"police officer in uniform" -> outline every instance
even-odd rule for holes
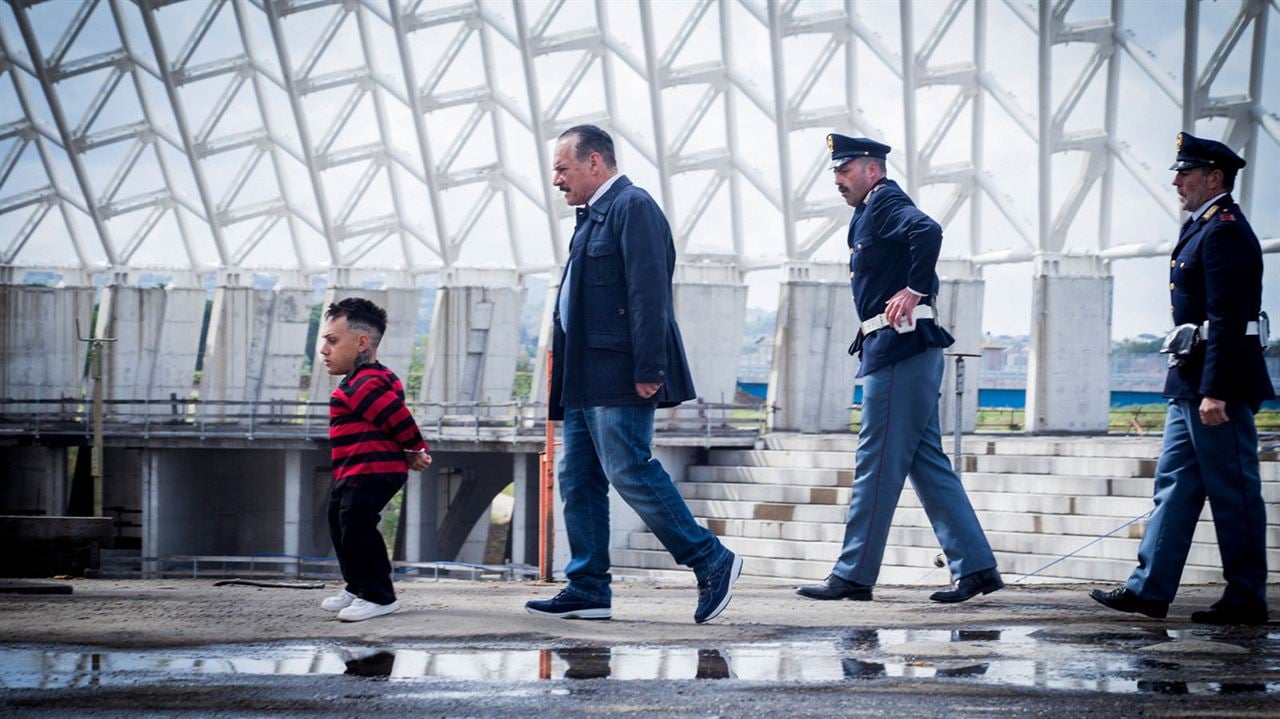
[[[1213,624],[1258,624],[1267,622],[1265,510],[1261,490],[1254,415],[1263,401],[1275,396],[1263,359],[1266,323],[1260,315],[1263,265],[1259,241],[1230,193],[1237,173],[1246,162],[1221,142],[1201,139],[1184,132],[1178,134],[1174,181],[1182,208],[1189,212],[1170,262],[1171,311],[1176,328],[1164,345],[1171,358],[1163,395],[1169,399],[1162,452],[1156,471],[1153,511],[1138,551],[1138,565],[1123,587],[1107,592],[1092,590],[1089,596],[1112,609],[1163,618],[1175,596],[1195,528],[1207,497],[1211,507],[1227,586],[1221,599],[1207,610],[1191,613],[1192,621]]]
[[[862,423],[856,455],[856,473],[841,554],[824,584],[797,587],[799,595],[814,599],[870,600],[880,568],[894,510],[908,474],[946,555],[956,585],[929,597],[936,602],[960,602],[1004,587],[989,544],[961,484],[942,449],[939,421],[939,391],[944,368],[943,349],[955,341],[936,321],[933,304],[939,285],[935,269],[942,242],[941,226],[918,209],[894,181],[885,178],[885,159],[891,148],[874,140],[831,134],[827,136],[836,186],[848,204],[856,208],[848,233],[851,287],[861,326],[849,353],[861,352],[859,377],[863,378]]]

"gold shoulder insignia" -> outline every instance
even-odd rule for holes
[[[1207,209],[1203,214],[1201,219],[1206,220],[1210,219],[1218,210],[1219,208],[1216,204]]]

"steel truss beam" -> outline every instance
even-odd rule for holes
[[[18,264],[55,206],[83,270],[97,269],[72,207],[84,213],[110,267],[148,266],[144,250],[172,211],[191,275],[211,259],[225,268],[241,268],[263,248],[284,247],[301,272],[377,267],[423,272],[456,265],[499,199],[505,220],[505,244],[518,271],[535,272],[565,260],[563,220],[571,213],[550,183],[550,147],[560,131],[579,122],[597,122],[626,142],[620,149],[656,170],[658,194],[683,251],[696,237],[721,237],[743,270],[814,258],[843,228],[849,208],[819,189],[828,174],[822,148],[801,149],[794,139],[828,129],[884,136],[864,115],[859,93],[860,59],[900,86],[904,141],[890,161],[910,193],[946,186],[931,214],[948,224],[968,207],[969,255],[981,262],[1023,261],[1035,252],[1061,252],[1091,197],[1098,195],[1097,242],[1087,250],[1105,257],[1142,256],[1167,250],[1155,242],[1113,246],[1111,225],[1119,172],[1129,175],[1152,201],[1146,208],[1177,220],[1168,189],[1117,135],[1122,66],[1182,108],[1184,129],[1210,117],[1226,120],[1222,138],[1248,159],[1237,196],[1247,207],[1255,197],[1260,142],[1280,142],[1280,120],[1262,104],[1267,34],[1280,0],[1243,0],[1223,32],[1200,47],[1201,15],[1218,7],[1182,0],[1184,64],[1176,78],[1125,29],[1125,0],[1112,0],[1106,16],[1072,21],[1073,0],[950,0],[938,5],[811,4],[794,0],[696,0],[673,4],[633,0],[635,27],[620,27],[620,2],[550,0],[533,19],[525,2],[460,0],[447,4],[399,0],[212,0],[198,6],[195,24],[178,39],[165,32],[169,1],[82,0],[46,52],[38,45],[29,2],[10,2],[26,57],[0,32],[0,75],[9,74],[23,119],[1,125],[0,214],[17,232],[0,243],[0,264]],[[988,109],[1005,115],[1038,150],[1035,213],[1013,200],[987,169]],[[1037,40],[1035,107],[1025,107],[985,57],[997,21],[1001,32],[1030,32]],[[781,251],[749,256],[744,188],[751,186],[782,219]],[[752,164],[760,152],[738,137],[741,109],[756,109],[770,125],[779,171],[767,175]],[[765,77],[747,77],[737,62],[743,30],[769,39],[769,70]],[[987,204],[1023,243],[1011,250],[984,248],[984,216]],[[1064,152],[1079,155],[1079,173],[1058,202],[1051,201],[1054,163]],[[1248,57],[1246,91],[1230,96],[1214,90],[1232,59]],[[120,41],[76,53],[102,14],[108,13]],[[10,193],[32,147],[48,184]],[[363,109],[373,109],[377,139],[343,144]],[[972,27],[968,60],[938,60],[961,27]],[[92,84],[77,117],[67,116],[63,82]],[[618,90],[626,72],[642,81],[648,116]],[[966,121],[968,157],[957,162],[938,159]],[[122,118],[111,99],[131,86],[138,99],[138,116]],[[517,167],[511,137],[532,141],[536,167]],[[1085,60],[1068,67],[1054,50],[1068,42],[1089,47]],[[131,177],[158,169],[161,189],[129,190]],[[1096,124],[1078,120],[1098,88],[1105,97]],[[478,143],[492,148],[491,160],[465,167],[466,149]],[[871,14],[897,13],[897,37],[885,37]],[[517,221],[523,202],[540,209],[546,224]],[[323,238],[328,257],[307,256],[308,232]],[[925,116],[924,90],[952,93]],[[126,15],[137,8],[146,37],[131,37]],[[58,181],[59,150],[66,153],[73,190]],[[93,179],[105,150],[115,157],[99,187]],[[43,95],[51,125],[31,102],[29,82]],[[220,132],[246,106],[252,124]],[[218,36],[227,12],[235,19],[233,38]],[[503,50],[520,59],[517,68],[499,67]],[[583,100],[582,88],[598,84],[604,94]],[[1071,81],[1051,93],[1053,76],[1065,73]],[[301,48],[295,26],[315,29]],[[230,228],[252,227],[231,247]],[[126,232],[114,220],[140,212]],[[824,86],[832,74],[844,74],[841,88]],[[462,187],[474,188],[465,204],[454,200]],[[394,125],[401,117],[412,118],[406,134]],[[191,103],[192,93],[206,93],[212,102]],[[419,56],[430,34],[429,63]],[[322,91],[340,99],[321,105]],[[393,40],[389,58],[377,50]],[[359,53],[340,57],[355,42]]]

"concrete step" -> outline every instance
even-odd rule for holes
[[[1134,561],[1071,557],[1042,572],[1028,582],[1042,582],[1047,580],[1090,581],[1102,584],[1117,584],[1123,582],[1133,570]],[[743,576],[800,581],[820,581],[830,574],[834,558],[822,561],[765,558],[744,556]],[[611,549],[615,574],[625,575],[655,571],[671,572],[681,569],[665,550]],[[944,585],[950,581],[945,569],[933,569],[931,555],[927,566],[920,564],[902,565],[892,563],[888,554],[878,577],[877,584]],[[997,552],[995,557],[1007,583],[1016,581],[1025,573],[1034,571],[1057,558],[1038,555],[1014,554]],[[1222,581],[1221,569],[1189,566],[1183,572],[1182,583],[1209,583]],[[1082,607],[1087,605],[1082,592]]]
[[[1116,477],[1154,477],[1155,459],[1091,457],[1067,457],[1028,455],[982,455],[966,456],[965,471]],[[854,454],[849,452],[721,449],[708,452],[707,464],[714,466],[732,466],[850,470],[855,468]]]
[[[845,529],[844,523],[790,522],[744,519],[697,518],[699,523],[710,528],[716,535],[802,542],[842,542]],[[1070,546],[1064,552],[1083,545],[1094,538],[1115,530],[1121,524],[1110,518],[1050,517],[1066,531],[1044,534]],[[922,510],[903,509],[895,513],[889,538],[896,543],[908,543],[903,537],[911,536],[920,540],[922,546],[937,545],[932,528]],[[1044,521],[1027,521],[1027,515],[1016,513],[986,513],[979,514],[979,520],[988,536],[1002,533],[1020,536],[1043,536],[1029,531]],[[1216,532],[1210,519],[1206,517],[1197,523],[1193,536],[1193,543],[1216,546]],[[1137,541],[1141,538],[1146,526],[1145,520],[1126,526],[1111,536]],[[1274,524],[1265,528],[1268,547],[1280,547],[1280,525]]]
[[[722,466],[693,465],[686,468],[685,481],[730,482],[767,484],[801,485],[820,487],[850,487],[854,479],[854,469],[819,469],[780,467]]]
[[[850,494],[849,485],[815,486],[805,481],[793,483],[799,473],[801,480],[815,478],[814,473],[838,473],[834,470],[781,470],[769,468],[690,467],[686,476],[688,489],[684,490],[687,497],[706,499],[728,499],[806,504],[826,503],[847,505]],[[1150,500],[1154,487],[1153,478],[1114,478],[975,472],[964,474],[962,480],[968,492],[1045,495],[1137,498]],[[1280,482],[1266,480],[1261,486],[1264,502],[1280,503]]]
[[[1042,515],[1061,515],[1111,517],[1123,520],[1145,513],[1151,509],[1151,500],[1147,498],[1121,497],[1062,496],[1058,495],[968,492],[969,499],[976,511],[1021,512]],[[720,499],[702,499],[694,496],[703,483],[682,483],[677,487],[687,499],[692,511],[697,516],[827,522],[842,522],[847,508],[840,503],[812,504],[805,503]],[[910,487],[904,489],[898,503],[899,508],[917,508],[921,505]],[[757,490],[770,490],[765,486],[757,486]],[[737,485],[744,488],[752,485]]]
[[[973,472],[1081,476],[1112,478],[1154,477],[1157,459],[1153,456],[1148,458],[1118,457],[1059,456],[1026,454],[978,454],[966,456],[965,473]],[[814,450],[810,451],[726,449],[713,449],[708,453],[707,464],[712,466],[841,470],[851,471],[855,469],[855,460],[853,451]],[[1280,481],[1280,461],[1265,460],[1261,462],[1260,474],[1263,481]]]
[[[1140,539],[1110,537],[1091,544],[1078,538],[1020,533],[986,532],[994,553],[1056,557],[1075,552],[1077,557],[1135,562]],[[748,557],[834,562],[841,552],[841,541],[794,541],[736,536],[725,536],[721,540],[734,551]],[[886,561],[900,565],[929,567],[941,551],[931,529],[894,527],[890,532],[886,552]],[[1213,568],[1219,566],[1220,556],[1216,543],[1193,543],[1187,558],[1187,565]],[[658,550],[663,548],[658,539],[648,532],[635,532],[630,535],[627,546],[632,549]],[[1272,577],[1280,581],[1280,548],[1267,551],[1268,566],[1276,568]]]
[[[962,438],[962,453],[982,455],[993,454],[1151,459],[1159,455],[1162,439],[1159,435],[1141,438],[1117,436],[1095,437],[1038,437],[996,434],[964,434]],[[807,434],[773,433],[762,437],[758,446],[770,450],[803,451],[856,451],[858,437],[854,434]],[[953,446],[952,435],[943,435],[943,446],[949,452]]]

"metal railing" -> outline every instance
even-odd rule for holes
[[[102,571],[103,577],[138,578],[160,578],[175,577],[197,579],[231,578],[260,579],[337,579],[341,577],[338,560],[334,558],[276,554],[234,555],[171,555],[156,557],[128,554],[104,557]],[[453,579],[514,581],[536,578],[537,569],[525,565],[511,564],[480,564],[447,561],[419,562],[392,561],[393,571],[397,579],[414,578],[434,580]]]
[[[165,398],[103,400],[105,434],[135,436],[145,439],[166,437],[264,439],[328,439],[329,400],[210,400],[172,396]],[[426,439],[438,441],[539,441],[544,433],[546,405],[540,402],[412,402],[407,403]],[[675,408],[658,410],[654,431],[663,435],[701,436],[707,440],[728,436],[756,436],[764,430],[765,413],[760,404],[691,402]],[[34,399],[0,398],[0,435],[92,434],[92,403],[86,398]]]

